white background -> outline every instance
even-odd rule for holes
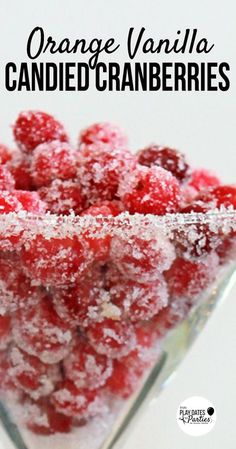
[[[234,0],[193,2],[186,0],[163,2],[157,0],[141,2],[133,0],[99,0],[36,1],[26,0],[0,0],[0,140],[11,144],[11,124],[21,109],[41,109],[54,114],[64,123],[76,142],[78,130],[92,122],[108,120],[118,123],[129,132],[131,147],[135,149],[154,141],[175,146],[188,154],[189,160],[196,166],[212,167],[226,182],[236,182],[235,168],[236,164],[235,147],[236,88],[236,59],[235,55],[236,31],[235,25],[236,13]],[[158,38],[175,37],[177,29],[198,28],[200,37],[207,37],[215,46],[208,59],[212,61],[228,61],[231,66],[231,90],[225,93],[177,93],[172,92],[156,93],[99,93],[92,88],[86,93],[9,93],[4,90],[3,68],[7,61],[26,61],[26,40],[34,26],[43,26],[47,34],[58,40],[68,36],[71,40],[78,38],[115,37],[121,47],[117,54],[117,61],[126,61],[125,42],[129,27],[134,26],[136,30],[145,25],[148,37]],[[171,449],[199,448],[234,449],[236,444],[235,405],[236,400],[235,387],[236,371],[235,356],[236,342],[235,337],[236,309],[234,289],[226,303],[219,308],[181,366],[176,377],[156,402],[152,404],[124,449]],[[206,396],[216,406],[218,418],[214,430],[204,437],[194,438],[183,434],[177,426],[175,418],[177,406],[186,398],[194,395]],[[203,57],[192,55],[190,59],[187,55],[178,59],[204,61]],[[151,60],[160,61],[162,57],[158,55]],[[57,61],[55,55],[47,60]],[[61,61],[74,59],[63,57]]]

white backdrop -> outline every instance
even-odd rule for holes
[[[95,121],[109,120],[119,124],[129,133],[132,149],[138,148],[153,141],[177,147],[188,154],[190,160],[194,165],[214,168],[227,182],[236,182],[235,129],[236,105],[236,62],[235,53],[236,33],[235,20],[236,12],[234,0],[192,2],[185,0],[162,2],[158,0],[121,0],[117,2],[110,0],[72,0],[30,1],[0,0],[0,28],[1,32],[0,51],[0,140],[11,144],[11,131],[10,126],[21,109],[41,109],[54,114],[63,121],[75,141],[79,129]],[[34,26],[43,26],[46,32],[59,39],[66,37],[70,39],[114,36],[122,45],[117,55],[119,62],[127,59],[124,50],[125,37],[130,26],[138,28],[145,26],[150,35],[160,37],[175,36],[178,29],[198,28],[202,37],[206,36],[216,46],[208,59],[229,62],[231,66],[231,88],[229,92],[189,93],[174,92],[154,93],[140,93],[126,92],[100,93],[91,88],[88,92],[50,93],[11,93],[4,90],[2,71],[5,63],[9,61],[19,62],[26,60],[26,39]],[[194,448],[234,449],[236,440],[235,421],[235,383],[236,375],[235,352],[236,345],[235,334],[236,306],[234,289],[227,301],[217,311],[180,368],[176,377],[155,403],[151,405],[140,425],[124,449],[169,449],[173,447],[177,449]],[[187,396],[202,395],[211,400],[217,409],[218,419],[214,431],[203,437],[195,438],[187,436],[178,429],[175,418],[177,407]],[[55,56],[48,60],[58,61]],[[181,60],[188,60],[187,55]]]

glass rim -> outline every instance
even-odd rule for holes
[[[90,215],[79,216],[72,213],[69,215],[56,215],[49,212],[41,215],[34,214],[23,211],[4,214],[0,214],[0,234],[6,233],[6,235],[13,234],[16,232],[28,231],[31,238],[34,233],[41,234],[48,238],[59,236],[64,237],[72,236],[80,233],[84,231],[93,235],[106,235],[118,232],[122,236],[122,231],[131,235],[137,235],[145,238],[145,232],[153,234],[152,232],[164,230],[169,232],[180,229],[192,228],[206,225],[214,233],[221,232],[224,236],[236,231],[236,209],[228,208],[222,208],[203,213],[197,213],[193,212],[185,213],[171,213],[161,216],[149,214],[145,215],[141,214],[130,215],[128,211],[115,216],[110,215],[106,216],[99,215],[94,217]]]

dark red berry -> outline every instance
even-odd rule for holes
[[[190,172],[190,168],[186,161],[185,155],[174,149],[168,147],[164,147],[157,145],[152,145],[138,152],[138,160],[140,164],[145,166],[150,167],[154,165],[161,167],[169,171],[180,181],[186,180],[189,176]]]

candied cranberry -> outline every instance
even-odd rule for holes
[[[224,208],[232,207],[236,210],[236,186],[224,185],[222,185],[211,189],[207,192],[198,195],[197,200],[203,202],[204,205],[209,208],[208,210],[211,208],[219,208],[222,206],[226,207]]]
[[[186,259],[197,259],[205,256],[218,247],[222,239],[222,238],[218,229],[211,226],[207,223],[199,223],[197,224],[190,224],[187,226],[179,227],[178,229],[173,231],[173,242],[175,243],[176,251],[177,255]]]
[[[33,186],[33,183],[31,169],[31,161],[29,157],[19,151],[15,151],[13,154],[12,160],[7,164],[8,168],[12,175],[15,180],[15,187],[16,189],[25,190],[32,190]]]
[[[54,390],[55,383],[61,380],[59,365],[46,365],[36,357],[30,355],[16,347],[13,347],[10,352],[9,358],[10,362],[9,374],[12,380],[17,387],[30,395],[33,399],[37,400],[42,396],[46,396]]]
[[[140,164],[145,166],[150,167],[154,165],[159,166],[169,171],[180,181],[186,180],[189,176],[190,170],[189,166],[186,161],[185,155],[174,149],[168,147],[164,147],[157,145],[152,145],[138,152],[138,160]]]
[[[153,237],[146,239],[138,237],[135,235],[125,237],[115,236],[112,238],[111,245],[111,257],[114,263],[125,277],[140,282],[152,282],[159,278],[160,273],[169,268],[175,257],[175,253],[173,245],[170,242],[160,231]]]
[[[215,187],[220,185],[220,181],[218,177],[212,172],[210,170],[202,169],[196,169],[192,171],[191,176],[188,182],[188,186],[189,186],[195,189],[196,193],[196,194],[201,191],[204,190],[208,189],[212,187]]]
[[[11,340],[11,318],[8,316],[1,316],[0,314],[0,351],[2,351],[6,349]],[[0,313],[1,311],[1,305],[0,307]]]
[[[121,181],[118,192],[125,207],[131,214],[137,213],[148,214],[163,215],[166,213],[176,212],[178,210],[180,199],[180,188],[179,183],[175,177],[168,171],[160,167],[153,166],[150,168],[139,165],[130,175],[130,173]]]
[[[37,291],[36,287],[31,287],[31,281],[28,279],[26,277],[22,271],[18,259],[12,258],[8,255],[5,259],[0,257],[0,315],[4,315],[8,313],[12,313],[16,311],[19,307],[23,307],[26,305],[35,303],[37,296]]]
[[[18,190],[17,189],[14,193],[15,196],[20,202],[22,206],[25,211],[37,214],[40,214],[46,211],[46,204],[41,200],[39,195],[37,192],[33,192]]]
[[[13,177],[9,171],[6,167],[7,166],[0,166],[0,190],[13,190],[15,185],[15,181]]]
[[[103,216],[117,216],[121,213],[124,212],[124,208],[122,203],[120,201],[116,200],[111,201],[106,200],[97,202],[82,212],[81,216],[84,216],[88,215],[93,216],[95,217],[100,215]]]
[[[106,262],[109,256],[110,245],[111,237],[109,233],[104,230],[105,234],[104,237],[96,236],[96,233],[102,232],[102,224],[101,227],[97,224],[95,229],[90,228],[89,230],[84,232],[84,237],[87,241],[92,252],[95,261],[99,261]],[[81,216],[104,217],[111,216],[109,215],[115,216],[120,213],[120,202],[116,201],[102,201],[104,202],[96,203],[91,206],[82,213]]]
[[[167,305],[168,296],[166,282],[161,276],[156,281],[148,284],[144,284],[136,282],[130,280],[122,281],[111,287],[110,292],[112,302],[122,310],[122,316],[134,322],[142,320],[147,320],[156,314],[159,310]]]
[[[40,144],[45,142],[49,142],[54,140],[58,140],[63,142],[67,142],[68,138],[62,125],[52,116],[44,112],[36,111],[28,111],[20,113],[13,127],[13,131],[15,139],[18,145],[24,150],[30,152],[36,148]]]
[[[114,365],[113,372],[111,376],[108,380],[106,385],[111,392],[112,393],[117,396],[126,399],[135,391],[138,386],[139,381],[142,374],[140,368],[140,366],[136,372],[136,367],[137,367],[134,363],[133,356],[127,356],[119,360],[114,360]]]
[[[176,259],[169,270],[164,274],[168,285],[170,296],[172,298],[181,298],[193,299],[201,293],[215,280],[219,263],[219,259],[216,253],[213,252],[200,261],[194,262],[178,258]]]
[[[88,145],[96,143],[110,144],[113,147],[126,147],[128,142],[126,137],[123,132],[120,128],[110,123],[95,123],[81,132],[79,140],[80,142]]]
[[[28,399],[23,402],[24,410],[24,414],[27,427],[34,433],[38,435],[52,435],[56,433],[69,433],[72,428],[72,419],[64,414],[57,411],[55,409],[50,403],[51,402],[44,400],[40,400],[35,402]]]
[[[120,181],[124,175],[135,167],[136,163],[135,157],[127,149],[113,148],[105,144],[96,144],[98,143],[87,146],[83,145],[79,153],[78,175],[86,197],[87,197],[90,205],[99,200],[111,200],[116,197],[118,186]]]
[[[106,355],[109,357],[114,358],[121,357],[128,354],[134,347],[136,342],[135,333],[133,328],[131,324],[123,321],[115,320],[109,318],[105,318],[99,322],[91,323],[87,330],[87,335],[91,344],[98,353]]]
[[[58,362],[66,356],[70,350],[72,338],[72,332],[65,323],[56,313],[52,305],[49,297],[45,296],[35,306],[31,306],[26,309],[20,309],[14,317],[13,334],[15,341],[20,348],[29,354],[38,357],[43,363],[53,364]]]
[[[136,331],[137,344],[135,349],[126,356],[114,361],[113,364],[113,370],[112,375],[107,379],[106,386],[111,392],[117,396],[124,398],[128,398],[137,388],[140,382],[140,379],[148,367],[149,367],[156,357],[150,349],[153,343],[153,334],[150,339],[150,331],[144,330],[140,326]]]
[[[98,354],[88,342],[84,338],[80,337],[75,340],[74,346],[71,352],[63,361],[63,365],[66,377],[70,380],[73,381],[77,388],[85,388],[94,389],[103,386],[112,373],[112,360],[107,357],[106,355]]]
[[[67,285],[75,282],[78,277],[87,271],[90,263],[88,251],[86,249],[85,245],[80,242],[76,237],[70,238],[52,238],[48,239],[38,234],[34,239],[26,243],[22,251],[22,261],[23,267],[27,274],[37,283],[45,285]]]
[[[93,407],[95,401],[97,396],[96,390],[90,390],[86,388],[79,388],[72,382],[68,380],[61,382],[57,389],[51,396],[51,401],[57,411],[62,413],[67,416],[74,417],[83,417],[93,416],[95,411],[96,407]],[[99,412],[99,404],[97,410]]]
[[[214,187],[208,190],[199,193],[192,203],[191,203],[181,210],[182,213],[195,212],[199,212],[204,213],[214,209],[223,207],[236,209],[236,187],[229,185],[219,185],[221,186]]]
[[[20,202],[12,192],[4,191],[0,191],[0,214],[7,213],[16,212],[20,212],[18,211],[23,210],[23,208]]]
[[[92,321],[98,321],[101,315],[104,311],[105,304],[109,301],[109,294],[102,288],[101,281],[99,278],[86,278],[81,282],[76,283],[74,286],[66,288],[56,288],[52,290],[52,295],[55,308],[58,314],[63,320],[71,325],[86,325]]]
[[[32,156],[32,175],[34,183],[36,187],[46,186],[50,184],[53,180],[57,179],[66,180],[74,179],[76,177],[77,169],[77,152],[68,143],[64,142],[57,141],[53,141],[48,143],[44,143],[36,147]]]
[[[4,144],[0,144],[0,164],[5,164],[12,159],[12,151],[5,145]]]
[[[40,188],[38,192],[41,198],[46,204],[48,211],[55,214],[69,215],[72,211],[76,214],[81,213],[85,206],[85,202],[86,200],[83,194],[80,184],[77,182],[69,180],[70,181],[64,181],[57,179],[59,180],[54,180],[50,186]]]

